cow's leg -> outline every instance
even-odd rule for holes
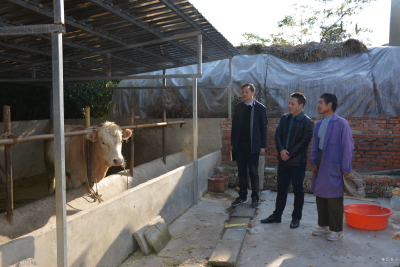
[[[55,193],[55,180],[54,173],[52,174],[48,174],[48,194],[51,195]]]
[[[70,176],[66,176],[65,179],[66,186],[66,190],[68,190],[72,188],[72,180],[68,177]]]
[[[48,177],[48,194],[51,195],[55,193],[55,177],[54,166],[50,164],[45,161],[45,167]]]

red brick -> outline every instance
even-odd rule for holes
[[[373,142],[373,145],[382,145],[382,146],[386,144],[382,142]]]
[[[376,181],[387,181],[388,182],[392,180],[388,178],[387,178],[376,178]]]
[[[392,167],[393,164],[391,163],[378,163],[378,166],[387,167]]]
[[[373,166],[375,167],[371,167],[372,170],[384,170],[384,167],[379,167]]]

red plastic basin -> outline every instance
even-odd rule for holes
[[[349,204],[344,206],[344,212],[347,224],[352,227],[359,229],[366,230],[381,230],[386,228],[388,222],[389,216],[393,214],[393,212],[391,209],[383,207],[381,210],[381,206],[368,204]]]

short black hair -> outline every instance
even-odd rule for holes
[[[336,111],[338,105],[338,101],[336,95],[335,95],[331,93],[325,93],[319,97],[322,98],[323,98],[327,106],[330,103],[332,103],[332,107],[333,111]]]
[[[243,87],[247,87],[252,91],[250,92],[255,92],[255,86],[254,85],[250,83],[247,83],[243,85],[241,89],[245,88]]]
[[[306,102],[306,97],[304,96],[305,95],[299,92],[294,92],[296,93],[293,93],[289,96],[292,98],[296,98],[298,102],[298,104],[303,104],[303,108],[305,106]]]

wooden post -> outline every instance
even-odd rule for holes
[[[92,188],[91,173],[91,164],[90,145],[90,141],[88,140],[86,140],[87,162],[86,167],[87,165],[87,169],[88,185],[91,189]],[[86,106],[85,109],[85,115],[86,123],[86,127],[90,127],[90,106]]]
[[[130,173],[133,179],[134,160],[134,131],[132,128],[131,143],[131,151],[130,168]],[[132,107],[130,110],[130,124],[133,125],[134,123],[134,110]]]
[[[5,161],[6,183],[6,201],[7,219],[9,223],[12,223],[13,217],[13,189],[12,166],[12,162],[11,145],[6,145],[5,148]],[[3,113],[4,129],[4,133],[9,134],[11,134],[11,123],[10,106],[3,106]]]
[[[162,126],[162,131],[163,147],[163,161],[166,166],[166,135],[165,137],[166,133],[166,126]],[[167,122],[166,117],[166,111],[164,108],[163,113],[163,122]]]

